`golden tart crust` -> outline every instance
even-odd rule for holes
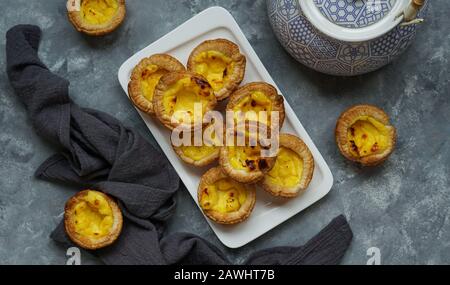
[[[249,140],[246,134],[246,146],[229,146],[225,145],[220,148],[219,164],[225,173],[233,179],[239,182],[247,184],[255,183],[264,178],[264,176],[274,165],[276,157],[262,157],[261,154],[262,148],[259,144],[253,147],[248,144]],[[226,130],[228,132],[234,130]],[[233,131],[237,134],[239,132]]]
[[[253,210],[256,200],[256,191],[254,185],[248,185],[242,184],[231,179],[222,171],[220,167],[215,167],[207,171],[201,178],[198,190],[198,198],[199,204],[206,216],[217,223],[224,224],[234,224],[239,223],[247,219]],[[213,194],[219,191],[223,191],[221,196],[225,198],[221,201],[226,203],[225,204],[224,210],[221,211],[213,208],[211,204]],[[221,182],[225,181],[225,185],[234,185],[229,189],[221,190],[216,188],[216,185],[213,190],[210,186]],[[245,199],[241,200],[241,199],[245,190]],[[230,208],[230,211],[225,210]]]
[[[157,117],[163,125],[172,130],[179,126],[184,129],[195,129],[203,126],[202,118],[197,121],[201,122],[196,124],[192,115],[190,125],[182,121],[182,118],[176,118],[172,123],[172,115],[177,111],[185,111],[193,114],[193,107],[194,103],[202,103],[202,117],[207,112],[212,110],[216,107],[217,102],[212,89],[208,82],[200,75],[189,72],[172,72],[162,76],[156,87],[154,94],[153,101],[154,110]]]
[[[312,179],[315,165],[314,163],[314,159],[307,145],[297,136],[289,134],[280,134],[279,141],[279,150],[277,159],[273,168],[268,172],[260,183],[262,188],[272,195],[289,198],[298,196],[306,191]],[[278,179],[282,179],[282,183],[272,178],[272,175],[277,178],[280,176],[279,172],[284,170],[286,175]],[[286,161],[281,161],[282,159]]]
[[[102,192],[91,190],[84,190],[79,192],[68,200],[65,206],[64,220],[66,233],[73,242],[83,248],[92,250],[101,248],[112,244],[118,237],[122,229],[123,220],[121,211],[115,201],[110,197]],[[96,210],[97,215],[102,210],[104,215],[100,226],[104,223],[107,217],[110,219],[106,222],[109,222],[108,232],[103,234],[98,238],[86,233],[80,233],[86,228],[77,228],[82,226],[80,224],[90,218],[89,214]],[[83,211],[86,211],[87,215],[83,216]],[[105,204],[106,202],[110,209],[109,211]],[[89,222],[94,222],[92,218]]]
[[[220,149],[219,147],[211,146],[205,146],[197,147],[193,146],[183,147],[177,147],[173,145],[172,145],[177,155],[185,162],[194,166],[199,167],[207,166],[215,161],[219,158]],[[190,155],[185,152],[196,152],[193,148],[204,148],[202,147],[212,148],[214,149],[208,150],[205,154],[199,153],[195,153]],[[199,158],[196,157],[194,158],[191,156],[195,155],[199,157]],[[185,149],[188,148],[187,150]]]
[[[279,128],[280,130],[284,122],[285,116],[284,100],[282,96],[278,94],[276,88],[269,84],[264,82],[252,82],[241,87],[232,94],[226,107],[226,111],[232,111],[236,112],[240,111],[244,113],[249,111],[253,111],[257,114],[261,111],[266,111],[270,113],[271,111],[278,112],[279,116]],[[246,121],[256,120],[256,118],[246,118]],[[269,115],[267,124],[271,120]]]
[[[395,147],[396,141],[396,128],[390,125],[388,115],[382,110],[377,107],[370,105],[358,105],[350,108],[341,114],[337,122],[335,133],[336,141],[340,151],[347,159],[357,162],[365,166],[373,166],[381,163],[389,157]]]
[[[172,146],[176,154],[185,162],[189,164],[193,165],[197,167],[202,167],[211,164],[219,158],[220,151],[220,147],[218,143],[213,141],[207,146],[204,141],[202,146],[194,146],[194,141],[192,137],[191,141],[191,146],[175,146],[171,140]],[[194,134],[194,131],[191,132],[193,138]],[[201,131],[204,132],[206,127]]]
[[[172,56],[165,54],[156,54],[146,58],[142,59],[137,66],[133,69],[128,86],[128,91],[130,99],[134,105],[144,112],[151,115],[154,115],[153,98],[153,94],[156,86],[162,76],[163,75],[170,72],[185,71],[185,66]]]
[[[124,20],[126,13],[126,9],[125,0],[68,0],[68,8],[73,2],[80,1],[80,10],[78,11],[68,9],[68,18],[75,28],[80,32],[93,36],[100,36],[108,34],[115,30]],[[96,23],[83,16],[85,12],[90,13],[89,17],[96,18],[95,13],[101,17],[99,14],[106,11],[112,14],[100,20]],[[93,8],[102,9],[99,13]],[[106,10],[103,8],[108,7]]]
[[[241,54],[238,45],[226,39],[217,39],[213,40],[208,40],[203,42],[192,51],[189,57],[187,65],[188,70],[200,74],[206,78],[212,86],[217,100],[222,100],[228,97],[239,85],[242,81],[244,77],[246,65],[246,60],[245,56]]]

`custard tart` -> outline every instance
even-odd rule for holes
[[[133,70],[131,75],[131,79],[128,85],[128,91],[130,99],[136,107],[137,107],[142,111],[148,114],[154,114],[153,101],[153,97],[156,86],[163,75],[172,72],[181,71],[179,72],[185,71],[185,67],[178,60],[167,54],[156,54],[146,58],[142,59],[139,63]]]
[[[80,32],[94,36],[101,36],[109,33],[113,31],[121,24],[125,17],[126,11],[125,0],[69,0],[67,3],[68,17],[75,28]]]
[[[262,117],[260,116],[260,112],[267,112],[266,122],[261,123],[271,126],[271,112],[277,112],[278,116],[278,126],[280,130],[282,126],[285,118],[284,100],[282,96],[278,94],[276,88],[269,84],[264,82],[252,82],[254,83],[249,83],[241,87],[232,94],[226,108],[226,111],[233,111],[236,125],[240,120],[244,119],[245,123],[257,121],[261,122]]]
[[[207,171],[201,178],[198,190],[198,202],[205,215],[212,220],[221,224],[234,224],[242,222],[249,217],[254,207],[256,200],[256,191],[254,185],[246,185],[233,180],[226,175],[218,166]]]
[[[214,93],[209,83],[200,75],[189,72],[173,72],[163,75],[160,79],[155,89],[153,101],[154,110],[157,117],[163,125],[172,130],[177,127],[184,129],[194,129],[203,126],[203,117],[205,113],[214,109],[217,103]]]
[[[118,237],[122,229],[122,224],[123,220],[121,211],[115,201],[110,197],[102,192],[91,190],[85,190],[79,192],[74,196],[69,199],[65,206],[64,220],[66,232],[72,241],[83,248],[92,250],[104,247],[113,243]]]
[[[279,141],[279,147],[276,160],[273,167],[264,177],[260,184],[264,190],[275,196],[286,197],[286,198],[295,197],[303,193],[309,185],[312,179],[314,171],[314,160],[310,151],[304,142],[296,136],[289,134],[280,134]]]
[[[205,166],[211,164],[219,158],[220,148],[222,144],[219,137],[213,131],[212,136],[212,141],[208,140],[202,140],[202,145],[196,146],[195,145],[194,139],[195,131],[190,132],[191,138],[188,146],[182,144],[178,146],[173,142],[173,138],[171,137],[172,146],[177,155],[185,162],[192,165],[199,167]],[[204,137],[204,133],[208,128],[214,126],[206,126],[202,131],[202,138]]]
[[[388,115],[382,110],[374,106],[368,105],[357,105],[344,112],[340,117],[337,122],[335,134],[337,144],[341,153],[348,159],[359,163],[365,166],[374,166],[386,160],[393,150],[396,142],[396,129],[390,124]]]
[[[267,172],[272,168],[275,162],[275,156],[271,157],[268,156],[264,157],[262,150],[268,148],[263,146],[255,139],[255,143],[250,143],[251,140],[248,132],[244,133],[234,130],[227,130],[227,133],[231,131],[235,133],[235,137],[244,136],[245,138],[245,143],[241,144],[236,141],[232,144],[228,142],[222,147],[220,149],[219,163],[225,173],[233,179],[239,182],[248,184],[251,183],[255,183],[262,179]]]
[[[196,47],[189,56],[187,67],[189,71],[200,74],[205,77],[212,87],[217,100],[222,100],[226,98],[237,88],[244,78],[246,64],[246,60],[245,56],[241,54],[237,45],[230,41],[225,39],[206,40]]]

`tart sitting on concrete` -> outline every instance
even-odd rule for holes
[[[374,106],[368,105],[357,105],[349,109],[342,114],[338,120],[335,133],[337,144],[341,153],[348,159],[359,163],[364,166],[372,166],[380,164],[387,159],[394,149],[396,141],[396,129],[390,124],[388,115],[382,110]]]
[[[126,12],[125,0],[70,0],[67,2],[68,16],[69,20],[78,31],[93,36],[100,36],[108,34],[115,30],[124,20]]]

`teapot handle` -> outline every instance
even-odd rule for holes
[[[397,16],[397,18],[403,16],[403,22],[399,25],[404,26],[423,23],[422,22],[425,20],[421,18],[417,18],[417,16],[419,12],[423,7],[425,3],[425,0],[411,0],[411,2],[405,9],[402,13]]]

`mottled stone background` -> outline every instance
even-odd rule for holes
[[[222,247],[186,190],[177,193],[178,207],[169,225],[169,231],[188,231],[198,234],[223,248],[232,261],[241,262],[254,250],[279,245],[300,245],[315,234],[335,216],[342,213],[346,215],[354,232],[354,240],[342,263],[347,264],[365,264],[368,258],[365,253],[369,247],[380,247],[383,264],[450,264],[449,174],[450,170],[450,99],[449,76],[450,38],[450,0],[432,0],[427,20],[412,47],[396,62],[372,74],[351,78],[339,78],[319,74],[295,62],[280,46],[270,28],[264,0],[205,1],[178,0],[162,1],[128,0],[127,20],[116,32],[103,38],[90,38],[76,32],[66,19],[65,0],[2,0],[0,14],[0,64],[3,68],[0,77],[0,264],[65,264],[65,250],[49,239],[50,232],[61,218],[65,201],[74,192],[72,187],[35,180],[33,173],[43,160],[54,152],[53,147],[35,134],[22,106],[10,88],[5,71],[5,33],[10,26],[22,23],[38,24],[43,30],[43,40],[40,50],[41,59],[55,72],[71,81],[70,94],[77,103],[113,114],[127,125],[137,129],[153,143],[153,138],[123,93],[117,78],[118,68],[124,60],[207,7],[217,5],[227,8],[234,16],[261,59],[277,83],[330,166],[335,178],[335,183],[330,193],[322,200],[257,240],[242,248],[233,251]],[[398,129],[398,146],[391,158],[382,166],[372,169],[363,169],[344,160],[335,145],[333,136],[336,119],[343,110],[355,103],[369,103],[378,105],[390,114],[393,123]],[[99,263],[95,258],[83,252],[82,263]]]

